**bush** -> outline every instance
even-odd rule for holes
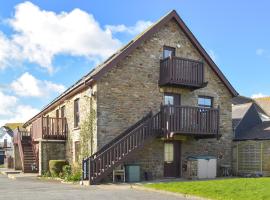
[[[42,172],[41,176],[44,177],[51,177],[51,175],[49,171],[42,171]]]
[[[67,179],[70,175],[71,177],[72,171],[72,169],[70,165],[64,165],[62,170],[63,174],[62,172],[62,178]]]
[[[75,166],[66,165],[64,166],[63,167],[63,174],[62,178],[66,181],[71,181],[73,182],[82,180],[81,179],[81,169]]]
[[[64,166],[68,164],[69,163],[65,160],[50,160],[49,163],[49,170],[52,177],[58,177],[61,172],[62,174],[63,166]]]

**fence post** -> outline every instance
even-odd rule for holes
[[[263,173],[263,144],[262,142],[260,146],[261,146],[260,150],[261,148],[260,155],[261,153],[260,159],[261,157],[261,164],[260,162],[261,166],[261,173]]]

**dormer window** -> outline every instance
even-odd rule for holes
[[[167,46],[164,46],[163,49],[163,59],[166,59],[164,58],[175,56],[175,48]]]

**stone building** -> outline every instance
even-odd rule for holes
[[[83,178],[88,179],[94,184],[110,176],[114,168],[120,165],[135,164],[140,166],[142,180],[146,176],[154,178],[186,176],[187,172],[187,167],[186,163],[188,156],[205,155],[215,156],[218,160],[218,167],[222,164],[231,164],[232,157],[231,144],[233,136],[231,114],[231,98],[237,96],[238,94],[200,44],[175,11],[172,11],[166,15],[97,67],[49,104],[38,114],[28,121],[24,125],[31,133],[39,163],[39,171],[47,170],[48,160],[53,159],[67,159],[71,164],[83,158]],[[82,130],[88,125],[88,134]],[[82,157],[86,155],[91,157]]]

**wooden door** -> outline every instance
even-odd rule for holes
[[[165,141],[164,146],[164,177],[180,177],[181,175],[181,146],[180,141]]]

